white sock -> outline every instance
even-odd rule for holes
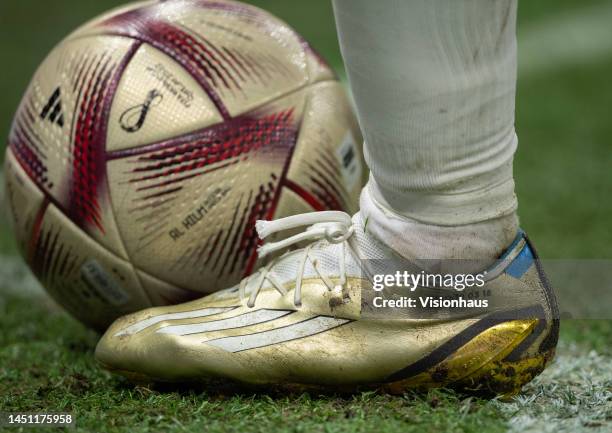
[[[449,226],[443,226],[421,223],[401,215],[379,203],[373,198],[368,184],[362,192],[360,202],[360,214],[368,233],[376,239],[383,242],[392,249],[405,258],[418,262],[425,268],[437,265],[436,261],[452,259],[474,260],[477,271],[485,267],[502,254],[515,238],[518,230],[518,219],[515,213],[500,217],[472,224]]]
[[[333,0],[341,47],[365,140],[366,159],[372,174],[367,194],[379,212],[372,207],[365,216],[378,238],[388,243],[394,242],[391,236],[409,233],[405,253],[400,246],[393,247],[404,255],[427,253],[430,257],[493,258],[511,242],[517,231],[516,202],[512,172],[512,160],[517,144],[514,126],[514,105],[516,78],[516,0],[388,0],[381,2],[366,0]]]

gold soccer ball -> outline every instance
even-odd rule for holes
[[[255,221],[328,208],[354,212],[365,174],[358,127],[344,91],[329,67],[294,30],[270,14],[246,4],[222,0],[174,0],[135,3],[98,17],[75,31],[54,48],[35,74],[15,116],[6,153],[6,186],[14,230],[22,253],[34,273],[54,299],[85,324],[102,330],[118,316],[151,306],[179,303],[231,286],[258,266]]]

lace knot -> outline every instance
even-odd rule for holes
[[[262,240],[273,234],[290,229],[307,226],[306,230],[300,233],[275,242],[269,242],[258,248],[258,253],[259,257],[264,257],[269,254],[288,247],[303,241],[311,241],[325,239],[329,242],[334,244],[343,242],[349,238],[353,233],[352,220],[348,214],[338,211],[323,211],[292,216],[272,221],[257,220],[256,225],[256,229],[259,236]]]
[[[294,305],[301,306],[301,285],[306,263],[310,259],[315,270],[329,290],[334,290],[335,286],[343,287],[346,281],[346,275],[345,252],[348,239],[353,235],[354,229],[350,215],[339,211],[323,211],[291,216],[277,220],[269,221],[258,220],[255,226],[260,239],[264,239],[271,235],[286,230],[302,227],[307,227],[304,231],[281,240],[273,242],[268,242],[258,248],[258,257],[264,257],[269,254],[275,252],[304,241],[312,241],[325,240],[332,244],[342,244],[342,251],[339,258],[339,267],[340,281],[337,285],[321,270],[317,260],[311,257],[312,244],[308,245],[304,250],[299,264],[294,291]],[[272,271],[275,261],[272,262],[250,277],[244,278],[239,287],[242,299],[251,280],[256,280],[247,303],[248,307],[254,307],[256,299],[265,281],[269,282],[283,297],[287,292],[283,282],[278,280]]]
[[[331,224],[325,227],[325,238],[329,243],[336,244],[341,243],[347,240],[353,234],[354,230],[352,226],[347,227],[343,225],[337,224]]]

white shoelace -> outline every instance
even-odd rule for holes
[[[297,272],[294,293],[294,302],[295,306],[301,306],[301,289],[303,276],[308,259],[317,273],[330,291],[336,287],[329,277],[321,272],[317,259],[312,257],[310,253],[315,241],[324,239],[333,244],[342,244],[342,251],[339,259],[340,289],[344,287],[346,280],[346,267],[345,258],[348,241],[354,231],[351,218],[348,214],[338,211],[323,211],[296,215],[272,221],[257,220],[256,229],[261,240],[275,233],[304,226],[308,226],[305,231],[276,242],[266,243],[258,249],[258,257],[264,257],[269,254],[286,248],[297,243],[309,240],[313,242],[303,249]],[[250,294],[247,304],[250,308],[254,307],[256,299],[265,282],[268,281],[283,296],[287,294],[287,290],[273,273],[273,268],[278,258],[249,277],[242,280],[239,287],[240,298],[244,298],[247,285],[252,279],[257,278],[256,283]]]

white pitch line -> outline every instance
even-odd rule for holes
[[[525,387],[522,393],[510,403],[493,402],[499,409],[510,417],[508,423],[508,433],[600,433],[612,431],[612,364],[610,357],[561,340],[557,349],[558,354],[553,362],[544,372]]]
[[[567,12],[551,13],[550,17],[520,28],[518,32],[518,43],[519,75],[529,75],[572,66],[597,62],[606,57],[612,57],[612,2],[606,2],[598,5],[582,8],[573,8]]]
[[[43,295],[44,292],[40,284],[35,278],[31,272],[27,267],[21,257],[14,255],[3,255],[0,255],[0,295],[5,294],[15,295],[23,297],[30,297],[33,295]]]

